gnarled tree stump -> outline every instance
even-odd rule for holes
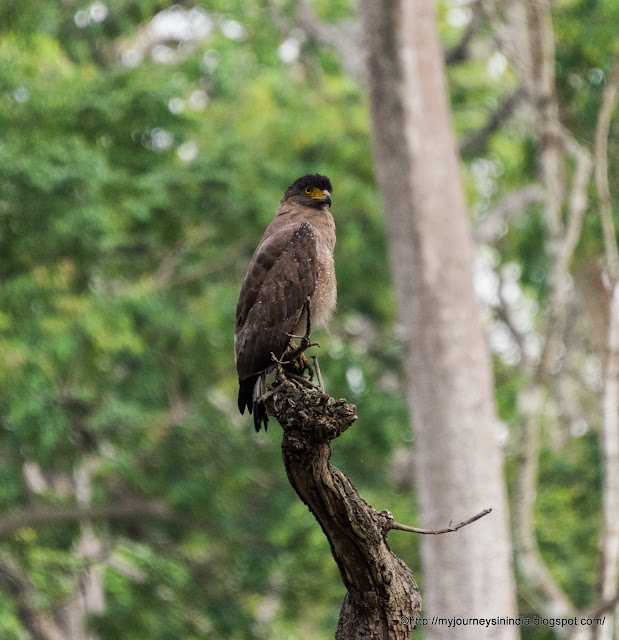
[[[315,388],[301,387],[287,379],[279,379],[272,386],[265,399],[268,413],[277,418],[284,430],[282,446],[283,460],[291,485],[316,518],[326,536],[348,592],[341,609],[336,640],[403,640],[410,637],[412,627],[408,622],[420,615],[421,600],[411,570],[389,550],[386,538],[394,519],[388,511],[377,511],[364,501],[350,480],[329,462],[331,453],[330,442],[350,427],[356,418],[356,407],[341,400],[337,401]]]

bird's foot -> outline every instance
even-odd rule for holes
[[[300,336],[293,334],[287,333],[286,335],[291,338],[290,342],[290,346],[294,349],[298,350],[298,353],[301,353],[311,347],[315,346],[320,347],[320,344],[316,342],[311,342],[309,335]],[[297,346],[293,339],[300,340],[300,344]]]
[[[286,334],[291,338],[291,345],[295,346],[293,348],[298,350],[291,359],[294,358],[312,346],[321,346],[317,343],[311,343],[311,321],[310,300],[309,296],[303,306],[300,318],[301,317],[302,319],[304,312],[306,317],[306,330],[305,335],[299,336],[291,334]],[[301,342],[298,347],[292,342],[293,339],[297,339]]]
[[[301,381],[313,387],[312,381],[314,377],[314,367],[312,367],[304,353],[308,348],[315,346],[320,346],[319,343],[312,343],[310,333],[311,330],[309,297],[304,305],[301,318],[304,312],[307,318],[305,335],[301,336],[288,333],[290,340],[288,346],[280,358],[278,358],[272,353],[271,355],[272,359],[276,364],[280,378],[284,375],[294,380]],[[303,373],[308,372],[309,380],[303,377]],[[320,373],[318,370],[319,382],[322,388]],[[300,341],[298,345],[293,341],[296,339]],[[317,362],[314,357],[315,364]]]
[[[271,360],[275,363],[276,381],[280,382],[286,379],[294,381],[302,385],[316,389],[316,385],[312,383],[314,374],[314,370],[302,352],[293,360],[284,359],[285,355],[280,359],[276,357],[274,353],[271,353]],[[309,373],[309,378],[304,377],[303,374],[307,370]],[[294,349],[298,348],[294,344]]]
[[[274,363],[275,367],[275,373],[277,381],[283,381],[286,377],[286,372],[284,368],[286,365],[290,365],[292,363],[288,360],[285,360],[283,355],[281,359],[271,352],[271,358]]]
[[[303,344],[298,346],[291,340],[288,348],[283,357],[287,359],[287,365],[286,370],[297,375],[303,375],[306,371],[308,372],[310,381],[313,379],[314,373],[313,367],[309,363],[304,353],[305,348]],[[316,346],[316,342],[315,344],[311,344],[308,346]]]

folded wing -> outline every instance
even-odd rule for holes
[[[253,384],[260,373],[272,365],[271,352],[280,357],[288,345],[290,339],[288,334],[293,333],[300,323],[305,302],[314,295],[317,283],[317,253],[315,232],[310,224],[304,222],[292,232],[289,227],[271,235],[261,243],[253,257],[241,289],[236,312],[235,346],[236,364],[240,382],[247,381],[241,388],[239,395],[239,408],[244,411],[245,406],[251,407],[251,391],[247,397],[250,386],[253,393]],[[255,378],[250,385],[249,378]]]

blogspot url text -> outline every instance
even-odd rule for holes
[[[453,628],[463,626],[491,627],[496,626],[545,626],[550,627],[599,626],[604,626],[605,616],[600,618],[573,617],[569,618],[548,618],[535,616],[531,617],[495,617],[469,618],[432,616],[434,617],[414,617],[403,615],[400,620],[401,624],[411,626],[445,626]]]

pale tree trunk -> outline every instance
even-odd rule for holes
[[[604,527],[602,543],[601,597],[603,601],[611,601],[617,597],[617,585],[619,553],[619,417],[618,413],[619,395],[619,321],[617,312],[619,304],[619,284],[613,280],[609,302],[607,352],[603,381],[603,413],[602,436],[603,472],[603,519]],[[617,611],[615,607],[614,616],[612,609],[607,616],[607,624],[596,629],[596,640],[612,640],[619,637],[617,629]]]
[[[610,292],[608,317],[607,350],[604,368],[602,408],[603,412],[602,435],[603,483],[603,517],[604,527],[602,543],[601,597],[603,601],[611,601],[617,597],[619,569],[619,320],[618,316],[619,300],[619,253],[613,221],[607,163],[607,140],[612,116],[619,87],[619,53],[615,57],[613,69],[606,82],[596,128],[595,145],[595,179],[606,252],[606,275]],[[596,640],[611,640],[619,637],[619,606],[615,605],[614,615],[609,615],[609,624],[597,628]]]
[[[57,614],[58,622],[63,631],[65,640],[97,640],[97,636],[87,631],[86,618],[89,613],[102,613],[105,608],[102,569],[96,564],[96,560],[101,554],[101,542],[97,537],[92,523],[87,521],[81,524],[81,535],[78,545],[77,552],[78,556],[88,562],[95,562],[93,566],[86,568],[76,579],[74,592]],[[82,507],[91,507],[92,489],[91,476],[96,464],[96,459],[85,455],[83,462],[76,470],[74,476],[74,490],[77,502]]]
[[[376,171],[385,204],[393,270],[404,335],[408,399],[414,425],[416,457],[416,481],[422,524],[429,528],[460,519],[492,506],[493,515],[453,536],[426,537],[422,542],[424,616],[452,617],[513,616],[516,610],[501,453],[495,436],[496,420],[490,362],[472,282],[472,246],[447,98],[442,51],[438,41],[434,2],[430,0],[366,0],[361,4],[367,48]],[[491,638],[497,640],[517,638],[516,628],[464,626],[456,631],[459,640]],[[454,630],[443,625],[425,628],[425,638],[454,638]]]

